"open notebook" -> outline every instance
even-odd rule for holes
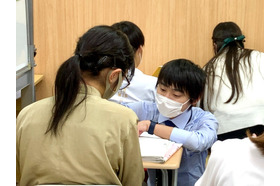
[[[144,161],[150,162],[163,163],[167,161],[182,145],[183,144],[173,142],[169,140],[165,139],[163,139],[155,135],[151,135],[146,132],[143,132],[139,137],[140,147],[142,159]]]

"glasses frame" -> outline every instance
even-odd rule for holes
[[[123,71],[122,74],[126,80],[127,81],[127,85],[119,89],[120,90],[126,89],[130,84],[130,80],[129,79],[125,74]]]

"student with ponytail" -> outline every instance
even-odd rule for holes
[[[133,50],[126,36],[121,32],[109,26],[95,26],[87,31],[78,41],[74,55],[64,62],[57,71],[55,82],[55,93],[54,97],[47,98],[34,103],[23,109],[17,119],[17,181],[21,186],[43,184],[113,184],[126,186],[135,185],[142,185],[144,174],[137,132],[137,116],[133,111],[121,105],[108,101],[121,86],[123,79],[129,82],[134,72]]]
[[[264,54],[258,51],[244,48],[245,37],[242,33],[238,25],[232,22],[221,22],[214,28],[212,37],[215,56],[206,64],[204,68],[207,74],[206,86],[204,96],[200,103],[200,105],[203,109],[211,111],[215,116],[219,122],[218,137],[219,140],[223,140],[233,138],[242,138],[246,137],[246,130],[249,129],[253,133],[260,135],[264,130],[264,74],[263,70],[264,64]]]

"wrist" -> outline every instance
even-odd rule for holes
[[[151,120],[150,121],[151,123],[150,124],[147,132],[152,135],[153,134],[154,134],[155,125],[157,124],[157,123]]]

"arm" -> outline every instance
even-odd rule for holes
[[[138,117],[140,121],[143,120],[150,120],[157,121],[159,116],[159,113],[157,109],[156,103],[152,102],[145,101],[141,101],[141,102],[130,103],[124,104],[123,105],[131,109],[135,112]]]
[[[170,139],[170,136],[173,129],[173,127],[171,127],[164,125],[160,124],[156,124],[153,132],[154,134],[164,139]],[[138,122],[138,128],[139,134],[140,136],[143,132],[147,132],[149,129],[151,122],[150,120],[145,120]]]
[[[218,123],[214,116],[210,112],[206,112],[204,111],[196,120],[192,121],[194,124],[195,130],[191,131],[176,128],[158,124],[156,124],[154,130],[154,134],[162,138],[171,140],[178,143],[182,143],[185,148],[192,151],[202,151],[207,149],[210,148],[217,139],[217,134],[216,134],[218,127]],[[138,130],[140,134],[143,132],[148,131],[151,123],[148,119],[144,121],[138,122]]]
[[[139,140],[137,134],[137,128],[135,123],[130,129],[130,131],[127,137],[124,142],[123,147],[123,162],[122,160],[123,167],[120,174],[121,174],[121,179],[120,177],[123,186],[129,186],[133,185],[138,186],[142,186],[142,183],[144,179],[144,170],[141,156],[140,149]]]
[[[19,184],[21,178],[20,167],[20,161],[19,163],[20,155],[19,151],[20,145],[19,147],[20,143],[19,140],[21,136],[20,124],[21,118],[21,114],[19,115],[18,116],[16,123],[16,185],[20,185]]]
[[[174,128],[171,134],[170,139],[170,140],[174,141],[178,143],[182,143],[185,148],[191,151],[197,152],[206,150],[207,149],[211,147],[217,139],[217,137],[218,123],[213,114],[204,111],[195,117],[197,118],[193,120],[193,128],[191,131]]]

